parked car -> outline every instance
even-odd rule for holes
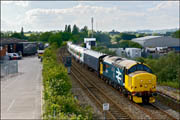
[[[20,56],[16,53],[8,53],[9,59],[12,60],[17,60],[23,58]]]

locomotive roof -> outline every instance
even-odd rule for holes
[[[117,61],[118,60],[122,60],[126,59],[121,57],[108,55],[109,56],[104,57],[104,61],[110,64],[111,64]]]
[[[104,55],[106,54],[95,51],[87,49],[85,52],[87,54],[95,57],[98,58],[103,55]]]
[[[112,64],[116,66],[121,68],[122,66],[122,68],[125,67],[127,68],[125,69],[128,69],[132,66],[138,63],[137,62],[137,61],[132,60],[128,60],[128,59],[116,56],[106,56],[105,58],[104,56],[104,61],[110,64]]]
[[[128,69],[132,66],[138,63],[136,62],[138,61],[130,60],[126,60],[128,59],[121,61],[115,61],[117,62],[113,63],[119,67],[126,67],[126,69]]]

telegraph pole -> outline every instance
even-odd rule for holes
[[[93,17],[91,18],[92,28],[92,39],[93,37]]]

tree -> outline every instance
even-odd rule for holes
[[[83,38],[81,38],[79,34],[75,34],[77,35],[73,35],[72,38],[72,42],[76,44],[82,43],[83,42]]]
[[[123,39],[121,37],[120,35],[119,35],[115,37],[115,41],[118,42]]]
[[[89,27],[85,26],[81,29],[81,32],[83,32],[87,34],[88,34],[88,28]]]
[[[180,38],[180,30],[177,30],[177,31],[173,33],[172,37],[179,38]]]
[[[121,40],[130,40],[137,37],[136,36],[136,35],[131,34],[127,33],[120,33],[119,38],[120,36]]]
[[[40,41],[44,42],[48,42],[49,37],[53,34],[50,32],[44,32],[46,33],[42,33],[39,38]]]
[[[23,26],[21,29],[21,38],[24,39],[24,35]]]
[[[71,33],[71,25],[68,25],[67,32]]]
[[[28,39],[28,41],[38,41],[39,39],[39,35],[37,34],[31,34]]]
[[[62,38],[63,41],[67,41],[71,39],[72,35],[70,32],[62,32],[58,34],[61,34]]]
[[[65,25],[65,29],[64,32],[67,32],[68,30],[67,25]]]
[[[16,33],[14,33],[10,36],[16,38],[21,39],[22,38],[20,33],[15,32]]]
[[[74,35],[79,33],[79,29],[75,24],[73,27],[72,34]]]
[[[99,44],[103,45],[107,45],[110,44],[110,36],[108,34],[100,32],[96,32],[94,35],[94,37],[95,37],[97,42],[99,42]]]
[[[154,33],[151,35],[155,36],[159,36],[159,34],[158,33]]]
[[[80,30],[80,34],[79,32],[81,38],[85,38],[88,37],[88,28],[89,27],[85,26]]]
[[[48,40],[50,44],[51,44],[55,43],[58,47],[60,47],[62,43],[62,39],[61,34],[55,33],[57,34],[52,34],[49,38]]]
[[[119,47],[124,48],[141,48],[143,47],[139,44],[135,42],[131,41],[122,40],[119,45]]]

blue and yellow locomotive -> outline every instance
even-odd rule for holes
[[[128,59],[115,56],[112,56],[101,53],[91,50],[80,47],[71,43],[68,43],[68,50],[70,54],[80,61],[87,66],[98,73],[99,77],[104,80],[115,88],[121,91],[133,101],[136,103],[148,102],[151,103],[155,102],[156,90],[156,77],[152,72],[152,71],[148,65],[132,60],[128,60]]]
[[[152,103],[155,102],[156,90],[156,77],[153,73],[152,75],[152,70],[146,65],[142,63],[136,62],[138,61],[129,60],[124,58],[113,56],[105,56],[100,62],[100,74],[101,78],[105,80],[107,83],[111,85],[115,88],[120,90],[121,91],[133,101],[137,103],[148,102]]]

